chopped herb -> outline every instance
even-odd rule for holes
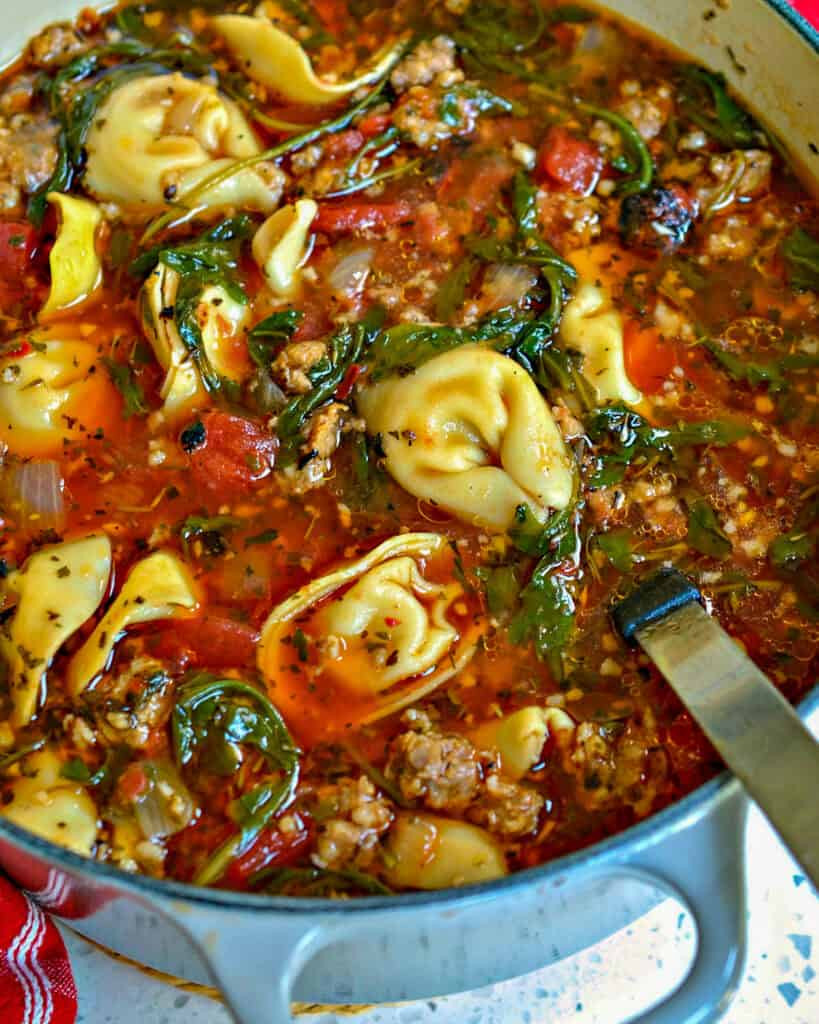
[[[245,538],[244,543],[244,548],[271,543],[278,538],[278,531],[274,529],[268,529],[258,534]]]
[[[298,654],[299,661],[303,663],[307,662],[309,658],[308,639],[305,633],[298,627],[293,634],[293,644]]]
[[[113,383],[122,396],[123,400],[123,410],[126,418],[136,415],[147,415],[149,410],[142,387],[130,367],[109,357],[103,357],[102,361]]]
[[[205,554],[214,557],[225,553],[230,548],[224,534],[241,526],[241,520],[228,515],[219,515],[211,517],[190,515],[178,526],[177,530],[182,540],[182,545],[186,556],[191,557],[191,544],[194,539],[198,539],[201,543]]]

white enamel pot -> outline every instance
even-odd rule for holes
[[[0,819],[0,865],[47,908],[99,943],[156,969],[220,988],[238,1024],[284,1024],[291,1020],[291,998],[315,1003],[377,1003],[436,996],[474,988],[528,972],[595,943],[641,915],[651,904],[645,883],[683,902],[697,922],[698,946],[692,969],[677,989],[638,1020],[655,1024],[704,1024],[721,1016],[742,971],[745,945],[743,838],[746,803],[737,783],[725,774],[656,816],[592,848],[496,882],[446,892],[340,902],[273,898],[201,889],[133,876],[66,852]],[[722,71],[764,121],[775,128],[809,178],[819,179],[819,124],[816,104],[819,39],[783,2],[736,0],[726,9],[709,1],[625,0],[613,8],[712,68]],[[27,38],[48,22],[76,14],[80,0],[27,0],[25,4],[5,5],[0,60],[13,60]],[[819,692],[815,689],[799,710],[819,712]]]

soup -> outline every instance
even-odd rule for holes
[[[680,798],[720,769],[715,753],[646,657],[617,638],[607,617],[612,603],[661,565],[677,565],[699,585],[711,611],[792,701],[815,681],[817,646],[817,349],[819,217],[775,135],[752,120],[715,73],[690,65],[616,21],[574,6],[483,0],[385,4],[338,0],[193,6],[171,2],[131,5],[45,29],[0,83],[2,559],[2,814],[64,847],[131,872],[244,890],[338,897],[445,887],[500,877],[594,843]]]

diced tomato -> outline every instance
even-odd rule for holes
[[[410,219],[412,210],[410,204],[404,200],[390,203],[347,202],[336,203],[330,202],[320,204],[313,226],[316,231],[334,234],[348,233],[369,228],[381,229]]]
[[[123,798],[129,802],[133,802],[148,789],[149,781],[142,765],[137,762],[128,765],[118,780],[117,786]]]
[[[472,213],[472,228],[477,227],[482,221],[486,213],[496,205],[501,191],[514,175],[514,166],[502,157],[492,156],[477,160],[469,157],[453,162],[439,183],[437,190],[437,198],[443,203],[457,206]]]
[[[327,30],[335,35],[341,34],[349,18],[347,3],[343,0],[314,0],[313,6],[317,15]]]
[[[365,141],[364,134],[360,130],[352,129],[330,136],[324,143],[324,153],[331,157],[342,157],[349,156],[360,150]]]
[[[588,195],[594,190],[604,165],[603,157],[592,144],[573,135],[564,126],[552,125],[539,150],[535,174],[536,180],[542,183],[551,181],[568,191],[581,195]]]
[[[268,868],[289,866],[298,861],[306,851],[311,841],[311,829],[306,821],[302,828],[286,835],[274,824],[264,830],[250,848],[241,856],[231,863],[222,881],[223,886],[233,889],[246,889],[250,878],[257,873]]]
[[[656,327],[642,325],[639,321],[632,319],[626,322],[624,333],[624,357],[626,373],[632,384],[645,394],[652,394],[658,392],[676,364],[677,358],[676,347],[672,341],[664,339]]]
[[[150,644],[152,652],[157,656],[169,659],[182,659],[186,665],[206,664],[215,668],[240,667],[253,664],[260,632],[250,624],[229,617],[225,608],[222,613],[216,608],[207,612],[203,617],[177,620],[171,628],[156,630],[152,633]]]
[[[277,441],[267,431],[252,421],[238,416],[219,411],[214,411],[201,416],[206,431],[204,443],[189,453],[192,475],[199,484],[220,491],[245,491],[270,474],[274,463]]]
[[[38,234],[32,225],[24,221],[13,221],[9,222],[0,222],[0,274],[4,283],[13,285],[27,270],[38,239]]]
[[[358,124],[358,129],[365,138],[372,138],[381,134],[388,128],[391,122],[391,115],[388,111],[381,113],[372,113],[363,118]]]
[[[352,391],[356,381],[363,371],[365,366],[359,364],[351,364],[346,373],[343,379],[336,390],[335,397],[340,401],[344,401],[348,398]]]
[[[703,733],[687,712],[680,712],[665,730],[664,744],[675,772],[686,787],[710,774],[709,766],[718,760],[718,755]]]

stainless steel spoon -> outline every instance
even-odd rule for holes
[[[701,604],[702,597],[694,585],[675,569],[663,569],[640,585],[613,609],[614,625],[626,640],[639,642],[685,705],[727,765],[762,810],[815,887],[819,890],[819,746],[784,697]]]

